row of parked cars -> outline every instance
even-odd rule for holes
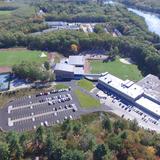
[[[70,105],[66,105],[63,107],[60,106],[59,108],[54,108],[55,111],[57,111],[66,108],[64,109],[72,108],[73,112],[77,111],[77,108],[75,104],[68,104]],[[41,126],[46,126],[47,127],[51,125],[47,122],[49,121],[43,121],[45,122],[41,122]],[[72,115],[67,115],[69,116],[66,116],[65,115],[64,120],[71,119],[72,121],[73,117]],[[54,116],[57,116],[57,112],[55,112],[54,111]],[[60,123],[60,119],[59,121],[57,118],[56,123]],[[34,129],[36,129],[36,126],[33,126]]]
[[[72,111],[75,112],[77,111],[77,108],[75,104],[67,104],[63,107],[61,106],[53,108],[54,111],[57,111],[65,109],[68,110],[66,109],[71,109],[72,107]]]
[[[56,96],[51,98],[51,96],[48,100],[50,101],[48,101],[48,105],[54,105],[54,104],[68,101],[72,100],[72,98],[70,94],[65,94],[67,95],[62,95]]]
[[[53,90],[48,92],[42,92],[38,94],[36,94],[36,97],[40,97],[41,96],[53,94],[63,92],[72,90],[71,89],[71,87],[62,89],[57,90]]]

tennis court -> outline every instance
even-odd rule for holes
[[[2,73],[4,74],[0,74],[0,91],[4,91],[9,89],[10,81],[10,73]]]

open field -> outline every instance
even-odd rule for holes
[[[46,59],[47,61],[47,57],[42,58],[40,57],[41,53],[41,51],[33,51],[25,49],[18,50],[14,49],[11,49],[7,50],[0,50],[0,66],[13,66],[14,64],[18,64],[22,62],[20,61],[27,61],[34,62],[43,63]]]
[[[82,88],[83,88],[89,91],[93,89],[94,88],[93,83],[85,79],[82,79],[78,81],[77,84],[79,86]]]
[[[143,78],[143,77],[141,73],[135,64],[125,64],[121,62],[120,61],[118,58],[115,61],[111,62],[104,62],[104,63],[100,61],[90,61],[91,69],[91,73],[97,73],[108,72],[124,80],[127,79],[134,80],[132,81],[137,81]]]
[[[84,108],[90,108],[95,107],[93,108],[98,107],[100,106],[100,102],[96,99],[92,97],[91,96],[84,93],[79,90],[75,90],[75,94],[79,102],[81,107]]]
[[[5,15],[9,15],[14,11],[0,11],[0,16]]]

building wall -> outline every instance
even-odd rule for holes
[[[56,76],[56,80],[62,80],[65,79],[63,80],[68,79],[73,79],[74,77],[74,73],[72,72],[58,71],[56,71],[54,72]]]

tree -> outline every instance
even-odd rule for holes
[[[27,149],[27,134],[26,133],[22,133],[24,134],[20,135],[19,140],[20,145],[22,146],[24,151]]]
[[[79,45],[73,44],[71,46],[71,51],[73,51],[73,53],[77,53],[79,49],[78,46]]]
[[[95,24],[94,31],[94,32],[100,34],[101,33],[105,33],[104,28],[102,25],[97,24],[96,26]]]
[[[54,138],[52,134],[51,133],[50,131],[47,135],[46,146],[46,151],[48,159],[51,159],[52,152],[54,144]]]
[[[65,150],[64,145],[62,141],[54,141],[54,144],[52,148],[51,155],[49,160],[61,160],[62,158],[63,153],[64,155]]]
[[[138,131],[139,129],[138,123],[136,119],[134,119],[134,120],[130,122],[130,129],[132,129],[134,131]]]
[[[35,138],[36,142],[39,148],[39,145],[44,143],[44,132],[45,134],[44,129],[41,125],[36,131]]]
[[[63,160],[84,160],[84,156],[83,152],[76,150],[68,150],[63,154],[62,159]]]
[[[104,145],[105,144],[101,144],[99,145],[98,145],[93,154],[94,160],[102,160],[103,158],[106,154],[107,153],[106,148]]]
[[[16,151],[15,156],[16,160],[20,160],[23,155],[24,152],[22,147],[21,147],[19,143],[16,148]]]
[[[84,134],[82,138],[81,137],[79,144],[80,142],[80,146],[82,150],[86,152],[86,151],[91,150],[93,150],[95,147],[96,141],[94,135],[90,134],[92,133],[87,133],[85,134]]]
[[[45,61],[44,64],[44,68],[45,66],[46,70],[49,70],[50,69],[50,65],[48,61]]]
[[[16,158],[17,160],[21,159],[21,158],[23,155],[23,149],[19,143],[19,137],[15,132],[11,132],[7,135],[6,139],[9,146],[10,156],[11,157],[12,156]]]
[[[9,149],[7,144],[6,143],[2,143],[1,141],[0,146],[0,159],[3,160],[9,160]]]
[[[78,135],[81,129],[81,123],[79,122],[78,124],[78,122],[74,124],[73,127],[73,133],[77,135],[77,133]]]
[[[119,151],[123,148],[123,143],[122,138],[113,134],[109,136],[111,137],[108,138],[108,145],[110,150]]]
[[[102,127],[109,132],[113,131],[112,130],[112,124],[109,118],[107,117],[109,116],[105,116],[102,121]]]

